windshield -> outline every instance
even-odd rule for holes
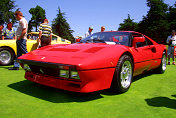
[[[128,46],[129,44],[129,33],[127,32],[98,32],[100,33],[95,33],[89,36],[82,40],[80,41],[83,43],[100,43],[115,44],[119,44]]]

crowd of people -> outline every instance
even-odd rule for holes
[[[88,37],[88,36],[93,34],[92,31],[93,31],[93,27],[91,26],[90,25],[88,32],[86,32],[85,37],[85,38]],[[81,41],[83,37],[79,36],[80,37],[75,38],[75,42],[80,42]],[[101,28],[101,32],[104,32],[105,30],[105,26],[102,26]]]
[[[89,37],[87,36],[92,35],[93,28],[94,27],[90,26],[88,32],[86,32],[85,37]],[[105,26],[102,26],[101,28],[101,32],[104,32],[105,30]]]
[[[8,39],[13,40],[11,39],[16,40],[17,50],[17,58],[23,54],[24,54],[28,53],[26,45],[27,37],[28,23],[26,19],[24,17],[22,12],[20,11],[16,11],[14,14],[16,18],[19,22],[19,24],[16,31],[14,30],[12,26],[13,26],[12,22],[10,22],[7,24],[7,28],[5,30],[3,25],[0,25],[0,40],[4,40]],[[39,41],[40,47],[46,46],[51,44],[52,36],[52,29],[50,25],[49,27],[48,20],[46,19],[44,19],[44,21],[39,27]],[[176,46],[176,37],[175,30],[173,30],[172,33],[172,35],[168,36],[167,40],[168,48],[168,65],[170,65],[170,58],[174,59],[173,60],[172,64],[175,65],[175,57],[174,53],[175,49],[174,46]],[[19,68],[20,64],[16,61],[14,61],[14,66],[9,68],[9,70],[19,70]],[[85,37],[92,35],[93,28],[91,25],[88,30],[88,32],[86,32]],[[104,32],[105,30],[105,26],[102,26],[101,28],[101,32]],[[76,39],[76,42],[81,42],[79,41],[83,38],[81,37],[80,37]]]
[[[16,58],[17,58],[23,54],[24,54],[28,53],[27,48],[27,44],[26,46],[27,39],[28,23],[26,19],[24,17],[22,12],[20,11],[16,11],[14,14],[16,18],[19,22],[18,26],[16,31],[14,30],[12,26],[13,26],[12,22],[8,22],[7,27],[5,30],[3,25],[0,25],[0,40],[16,40],[17,51],[17,55]],[[48,25],[48,21],[46,18],[43,23],[39,25],[39,41],[40,47],[46,46],[51,44],[52,36],[52,30],[51,26]],[[19,70],[20,65],[15,59],[14,64],[14,66],[7,69],[12,70]]]

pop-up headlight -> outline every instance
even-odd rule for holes
[[[60,77],[69,78],[69,70],[60,70]]]
[[[80,79],[79,76],[79,75],[77,71],[75,66],[69,65],[61,65],[63,66],[59,66],[60,72],[60,77],[66,78],[79,79]]]
[[[71,71],[71,77],[70,78],[76,79],[80,79],[79,76],[78,72],[76,71]]]

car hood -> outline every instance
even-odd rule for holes
[[[48,46],[35,50],[24,55],[17,59],[35,61],[40,62],[55,63],[71,65],[76,65],[78,69],[93,69],[102,68],[115,67],[117,63],[117,61],[120,56],[127,48],[126,46],[120,45],[111,45],[100,43],[101,44],[89,43],[87,43],[83,44],[70,44],[52,45]]]

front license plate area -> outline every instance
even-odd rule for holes
[[[34,82],[39,82],[39,80],[43,78],[43,77],[39,75],[35,75],[33,76],[34,78]]]

